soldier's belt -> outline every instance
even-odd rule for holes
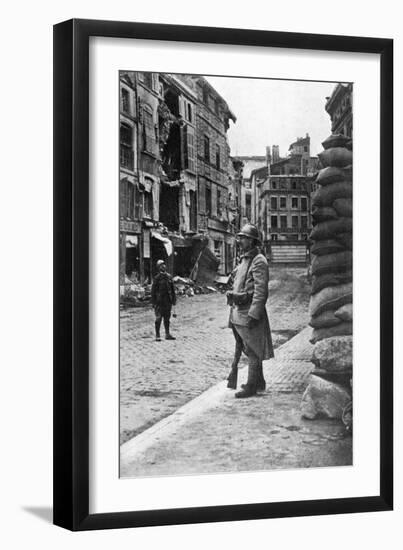
[[[252,303],[253,293],[247,292],[233,292],[231,293],[232,295],[230,299],[229,297],[229,301],[233,302],[229,305],[244,306],[248,305]]]

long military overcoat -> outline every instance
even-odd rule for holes
[[[235,326],[236,330],[241,337],[246,347],[250,347],[260,360],[265,360],[274,357],[274,353],[270,328],[269,321],[266,309],[266,304],[268,297],[268,291],[269,273],[267,260],[263,254],[259,253],[258,249],[254,248],[245,254],[236,270],[233,287],[234,293],[247,292],[253,295],[250,303],[246,305],[235,305],[231,306],[229,321],[229,327]],[[248,318],[252,318],[258,321],[252,328],[248,328]]]
[[[151,300],[153,306],[158,306],[165,309],[170,308],[176,304],[176,299],[175,290],[173,282],[171,275],[166,272],[160,272],[155,276],[152,284],[151,293]]]

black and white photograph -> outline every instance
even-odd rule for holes
[[[386,0],[376,11],[363,0],[332,3],[305,2],[229,4],[208,0],[193,6],[183,0],[140,2],[24,1],[5,4],[3,32],[2,140],[2,310],[4,314],[2,347],[2,507],[4,548],[67,549],[122,547],[171,550],[243,549],[254,544],[297,550],[399,547],[403,517],[401,478],[395,465],[403,462],[402,400],[397,389],[402,382],[403,338],[402,291],[403,266],[402,163],[393,160],[403,144],[399,113],[402,94],[403,31],[397,2]]]
[[[119,70],[119,197],[119,266],[120,345],[119,388],[120,478],[129,478],[251,472],[353,466],[353,443],[353,83],[144,72]]]

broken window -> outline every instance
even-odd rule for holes
[[[143,191],[145,192],[143,193],[144,199],[144,216],[149,218],[153,218],[153,197],[152,192]]]
[[[172,186],[168,184],[164,184],[160,187],[159,210],[159,220],[171,231],[179,231],[179,185]]]
[[[162,168],[169,180],[174,181],[179,180],[181,168],[181,157],[182,153],[181,134],[179,125],[177,122],[173,122],[170,126],[167,140],[163,147],[162,155]],[[183,139],[186,139],[185,134]]]
[[[168,89],[166,92],[164,97],[165,103],[171,113],[176,117],[178,117],[180,113],[179,104],[179,96],[175,93]]]

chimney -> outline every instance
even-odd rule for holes
[[[277,145],[273,145],[272,148],[272,161],[273,163],[277,162],[280,158],[279,151],[279,146]]]
[[[268,167],[271,163],[272,158],[271,157],[271,150],[270,146],[266,146],[266,164]]]

